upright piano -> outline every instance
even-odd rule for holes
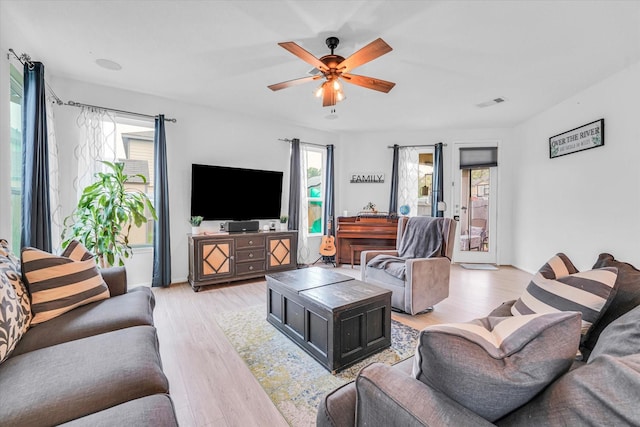
[[[338,217],[336,232],[336,262],[340,264],[351,264],[352,266],[360,263],[360,252],[364,250],[392,249],[396,249],[397,230],[398,220],[396,216],[380,215],[360,215],[348,217]]]

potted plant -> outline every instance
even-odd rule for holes
[[[190,223],[192,227],[192,234],[196,235],[200,233],[200,226],[203,220],[203,216],[191,216],[189,220]]]
[[[280,227],[281,231],[286,231],[288,228],[288,216],[284,215],[283,214],[280,218]]]
[[[375,213],[377,212],[376,206],[374,203],[370,202],[369,202],[362,208],[366,211],[369,211]]]
[[[100,267],[105,267],[124,264],[124,258],[129,258],[132,254],[132,249],[129,243],[129,233],[133,225],[139,227],[148,221],[147,214],[156,220],[156,212],[148,196],[140,191],[125,187],[131,178],[138,177],[146,184],[146,177],[139,174],[130,177],[124,173],[124,163],[102,161],[111,171],[94,174],[98,181],[84,188],[75,210],[64,221],[64,230],[62,236],[62,247],[66,248],[72,240],[78,240],[90,251],[95,255],[96,261]]]

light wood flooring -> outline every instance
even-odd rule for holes
[[[187,283],[174,284],[167,288],[153,288],[156,297],[155,322],[158,332],[163,368],[169,380],[170,391],[181,427],[200,426],[282,426],[288,425],[226,338],[215,320],[215,316],[257,304],[264,304],[266,317],[266,281],[261,279],[226,285],[208,286],[196,294]],[[531,278],[530,274],[508,266],[501,266],[498,271],[468,270],[453,264],[451,274],[450,297],[436,305],[433,312],[412,316],[393,312],[392,318],[418,329],[434,324],[465,321],[484,316],[504,301],[518,298]],[[360,278],[359,267],[341,266],[338,272]]]

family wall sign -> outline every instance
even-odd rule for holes
[[[350,183],[384,183],[384,179],[385,177],[384,173],[374,172],[370,173],[354,173],[350,174]]]

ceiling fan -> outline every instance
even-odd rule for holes
[[[387,93],[394,87],[395,83],[375,78],[348,73],[353,69],[381,56],[391,51],[391,47],[379,37],[347,58],[334,54],[334,49],[339,45],[339,39],[335,37],[328,37],[325,42],[331,51],[331,54],[317,58],[294,42],[277,43],[282,47],[319,70],[322,73],[314,76],[300,78],[279,83],[268,86],[271,90],[275,91],[308,82],[324,78],[327,80],[315,91],[316,97],[322,97],[323,107],[332,106],[345,98],[340,80],[362,87]]]

